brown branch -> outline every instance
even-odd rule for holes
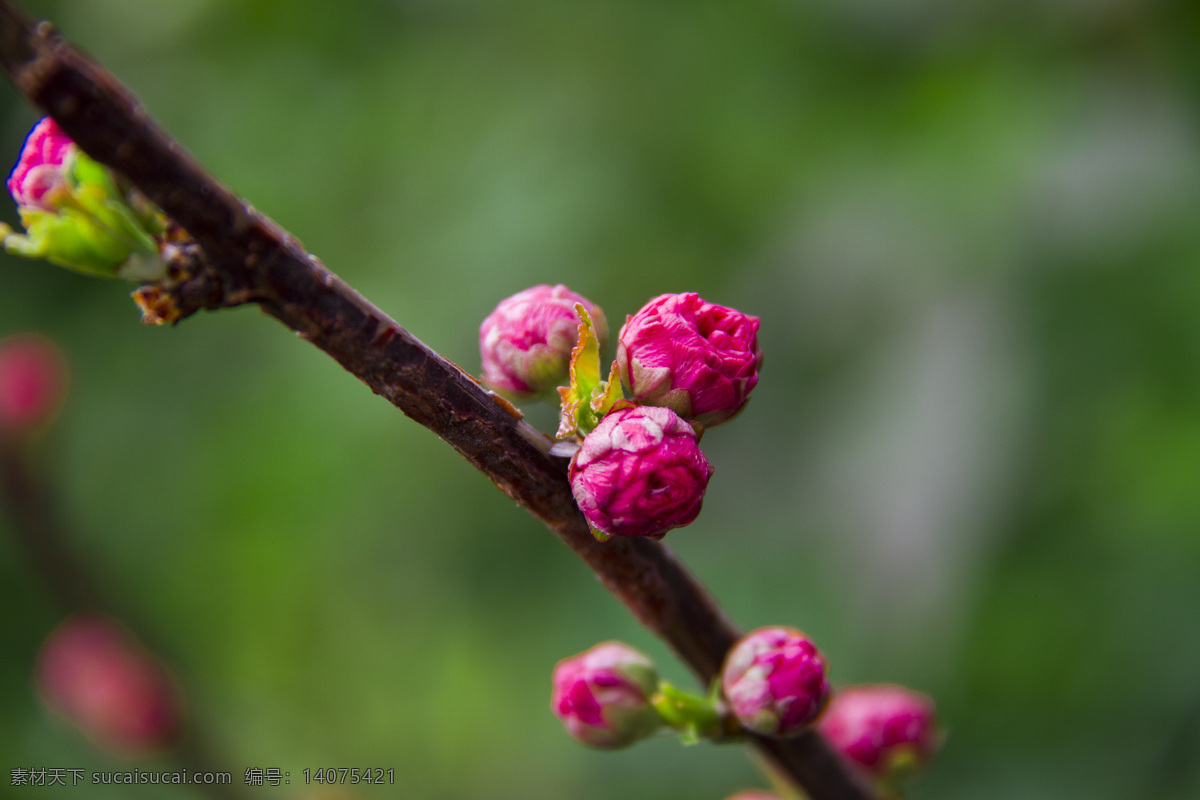
[[[337,360],[341,365],[409,416],[436,433],[565,542],[646,627],[664,639],[706,685],[717,675],[725,653],[740,634],[698,580],[661,544],[644,540],[615,539],[600,545],[591,536],[566,483],[566,460],[549,455],[550,439],[521,420],[518,411],[482,388],[473,378],[415,338],[305,251],[296,239],[213,178],[148,115],[137,99],[103,68],[67,44],[48,23],[33,24],[10,3],[0,0],[0,60],[13,83],[32,103],[47,112],[91,157],[117,170],[190,234],[203,250],[211,267],[181,312],[251,301]],[[755,738],[755,743],[816,800],[870,800],[874,795],[846,770],[816,733],[810,732],[788,742]]]
[[[68,613],[97,613],[108,606],[91,574],[65,543],[66,537],[53,510],[53,504],[46,488],[30,471],[27,443],[14,436],[0,434],[0,492],[11,514],[13,536],[63,612]]]

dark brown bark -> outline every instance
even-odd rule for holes
[[[337,360],[341,365],[408,415],[440,436],[506,493],[536,516],[585,562],[646,627],[664,639],[706,686],[717,675],[725,653],[740,634],[698,580],[661,544],[644,540],[614,539],[601,545],[593,538],[570,493],[566,477],[567,460],[549,455],[550,439],[521,420],[512,406],[483,389],[472,377],[419,341],[306,252],[294,237],[230,192],[151,119],[137,100],[104,69],[64,42],[46,22],[35,26],[11,4],[0,0],[0,60],[14,84],[30,101],[50,115],[91,157],[119,171],[190,234],[206,255],[198,274],[150,300],[183,316],[199,308],[214,308],[252,302]],[[754,743],[817,800],[869,800],[874,795],[843,767],[819,736],[811,732],[786,742],[754,738]]]

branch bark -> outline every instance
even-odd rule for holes
[[[206,266],[176,298],[187,311],[252,302],[318,347],[411,418],[433,431],[550,529],[588,565],[644,626],[663,638],[706,687],[718,673],[725,653],[740,634],[703,586],[664,545],[640,539],[614,539],[600,545],[591,535],[566,482],[567,460],[549,455],[550,439],[524,422],[513,406],[483,389],[473,378],[418,340],[305,251],[298,240],[219,183],[151,118],[137,99],[102,67],[64,41],[47,21],[35,24],[13,4],[0,0],[0,62],[19,92],[48,114],[93,158],[120,172],[187,232],[204,251]],[[753,743],[816,800],[872,800],[874,794],[849,772],[814,731],[787,741],[753,737]]]
[[[14,537],[62,610],[67,613],[95,613],[111,608],[92,575],[65,543],[67,539],[53,510],[53,504],[47,489],[30,470],[26,443],[10,436],[0,435],[0,493],[12,516]]]

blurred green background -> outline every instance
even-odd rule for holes
[[[150,111],[221,179],[298,236],[333,269],[427,343],[467,369],[478,372],[477,324],[501,298],[535,283],[565,283],[603,306],[615,326],[654,294],[690,290],[761,317],[765,370],[746,413],[704,439],[716,471],[701,518],[666,539],[744,627],[785,623],[804,628],[830,657],[834,682],[900,682],[935,696],[949,737],[937,764],[911,788],[910,798],[1200,798],[1200,6],[1183,0],[811,0],[553,3],[404,0],[27,0],[140,94]],[[198,316],[171,330],[141,327],[126,287],[3,256],[0,335],[37,329],[60,341],[74,368],[70,400],[42,451],[75,545],[188,687],[192,720],[219,746],[214,765],[240,780],[246,767],[394,767],[397,785],[353,796],[713,800],[764,782],[743,749],[655,740],[621,753],[594,753],[570,741],[547,708],[553,663],[604,639],[622,638],[654,655],[668,678],[695,689],[692,679],[555,538],[440,442],[282,327],[250,308]],[[11,540],[0,534],[0,797],[13,767],[121,768],[38,705],[29,673],[40,643],[62,616]],[[36,114],[7,87],[0,116],[0,148],[13,161]],[[60,793],[101,798],[201,798],[191,789],[86,787]],[[302,797],[295,784],[249,796]],[[544,430],[553,413],[529,410]]]

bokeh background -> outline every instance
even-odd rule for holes
[[[716,471],[701,518],[666,539],[744,627],[785,623],[804,628],[830,657],[835,683],[897,681],[935,696],[948,734],[941,758],[911,789],[911,799],[1200,797],[1200,6],[1183,0],[598,2],[201,0],[27,0],[135,89],[151,112],[219,177],[297,235],[333,269],[426,342],[469,370],[478,371],[477,325],[499,299],[535,283],[565,283],[602,305],[615,325],[656,293],[690,290],[761,317],[765,370],[746,413],[704,439]],[[623,638],[655,656],[668,679],[699,687],[560,543],[451,450],[276,323],[251,308],[198,316],[171,330],[141,327],[126,286],[1,257],[0,335],[38,329],[60,342],[74,369],[70,400],[40,453],[74,546],[187,686],[193,723],[216,745],[215,768],[278,767],[292,771],[292,787],[248,790],[250,796],[301,797],[304,767],[394,767],[397,785],[352,796],[714,800],[764,781],[743,749],[654,740],[622,753],[591,752],[569,740],[547,708],[553,663],[604,639]],[[29,673],[42,639],[64,616],[14,544],[6,515],[0,531],[0,796],[14,767],[123,768],[39,705]],[[13,160],[36,114],[8,87],[1,94],[0,147]],[[195,798],[195,789],[77,787],[57,793],[102,798]],[[552,411],[529,408],[533,422],[549,429]]]

